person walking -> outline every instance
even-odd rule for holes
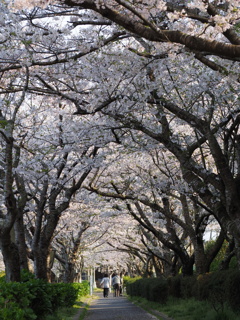
[[[101,281],[100,285],[101,285],[102,288],[103,286],[103,296],[107,298],[109,294],[110,282],[110,277],[109,279],[108,274],[104,274],[104,276]]]
[[[112,278],[112,282],[114,290],[114,296],[117,297],[120,295],[120,288],[121,280],[119,275],[118,274],[114,274],[116,275]]]
[[[121,271],[120,276],[120,286],[119,295],[122,296],[123,292],[123,274]]]
[[[116,274],[114,272],[112,275],[111,283],[113,290],[113,296],[115,296],[115,278]]]

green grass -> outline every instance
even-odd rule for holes
[[[72,307],[66,308],[62,308],[58,309],[55,313],[51,315],[45,316],[45,320],[72,320],[74,316],[78,313],[80,308],[83,308],[84,310],[85,306],[84,303],[80,302],[76,302],[74,306]]]
[[[145,299],[137,297],[129,298],[131,301],[140,306],[147,311],[152,313],[160,319],[164,319],[160,316],[151,311],[155,310],[160,312],[175,320],[239,320],[239,315],[235,314],[225,306],[224,310],[215,311],[212,305],[205,301],[198,301],[194,299],[182,300],[184,299],[174,299],[170,300],[164,305],[149,301]]]
[[[83,297],[72,306],[74,307],[66,308],[62,308],[58,309],[55,313],[51,315],[45,316],[44,320],[73,320],[76,315],[80,312],[80,314],[77,320],[83,320],[89,307],[89,301],[95,297],[87,296],[85,297]],[[81,309],[81,313],[80,311]]]
[[[160,312],[175,320],[239,320],[240,316],[235,314],[230,310],[226,307],[222,310],[215,311],[212,305],[206,301],[198,301],[194,299],[182,300],[184,299],[173,299],[169,300],[166,304],[161,304],[154,302],[149,301],[140,297],[135,297],[131,298],[129,297],[127,298],[147,311],[155,315],[159,319],[164,319],[159,314],[153,313],[156,311]],[[81,310],[78,320],[83,320],[86,315],[87,311],[89,307],[89,301],[98,297],[94,296],[88,296],[82,298],[71,308],[63,308],[53,315],[44,318],[44,320],[73,320],[80,310]],[[100,289],[98,289],[97,292],[103,291]]]

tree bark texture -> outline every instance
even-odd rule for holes
[[[20,260],[18,248],[16,244],[11,240],[11,235],[9,233],[3,234],[0,239],[0,245],[2,253],[5,266],[6,277],[6,281],[9,282],[15,281],[18,282],[20,281]]]
[[[151,41],[158,42],[167,42],[175,44],[180,44],[184,46],[188,49],[193,51],[207,53],[211,55],[221,56],[225,57],[229,59],[240,58],[240,50],[239,39],[234,41],[235,44],[231,44],[213,40],[204,39],[200,37],[184,33],[180,31],[176,30],[166,30],[158,28],[151,28],[151,24],[147,25],[144,25],[143,21],[137,20],[137,16],[133,17],[120,11],[115,10],[104,1],[104,5],[100,5],[94,0],[83,0],[79,2],[75,0],[65,0],[61,2],[71,7],[77,7],[81,8],[90,9],[101,14],[105,18],[106,18],[124,28],[128,31],[134,34]],[[237,37],[235,35],[234,39]]]

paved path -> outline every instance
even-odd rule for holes
[[[148,313],[144,310],[130,302],[129,300],[124,297],[113,297],[112,292],[108,298],[103,298],[102,293],[98,293],[93,295],[99,296],[99,298],[92,301],[86,316],[83,320],[157,320],[158,318]]]

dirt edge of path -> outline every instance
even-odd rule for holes
[[[169,317],[165,314],[163,314],[163,313],[153,309],[151,309],[150,312],[154,315],[159,317],[159,315],[162,319],[163,320],[174,320],[174,319]]]
[[[82,301],[83,304],[82,305],[75,315],[74,316],[72,320],[79,320],[79,319],[81,315],[91,303],[94,300],[98,299],[99,297],[95,295],[88,297]]]

